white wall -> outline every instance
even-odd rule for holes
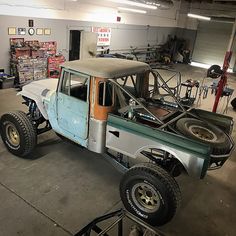
[[[69,30],[74,29],[90,31],[93,26],[102,27],[110,27],[112,31],[111,41],[111,45],[110,49],[126,49],[131,47],[129,46],[147,46],[148,42],[151,45],[164,43],[166,41],[169,34],[173,35],[177,32],[175,27],[154,27],[139,25],[135,25],[113,24],[92,22],[69,20],[50,19],[29,17],[21,17],[0,15],[0,33],[1,37],[0,50],[0,68],[4,68],[8,73],[10,55],[9,54],[9,38],[14,37],[23,37],[27,40],[52,41],[56,41],[58,45],[58,51],[62,50],[63,54],[68,60],[69,38]],[[8,35],[8,27],[19,27],[28,29],[28,20],[33,18],[34,22],[34,28],[51,28],[51,36],[40,35],[36,35],[31,36],[27,33],[26,35],[22,36],[16,35],[12,36]]]

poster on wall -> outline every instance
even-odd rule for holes
[[[18,35],[25,35],[26,33],[26,28],[18,28]]]
[[[8,27],[8,35],[16,35],[16,27]]]
[[[105,27],[92,27],[92,32],[94,32],[98,34],[97,41],[97,46],[108,46],[110,45],[111,35],[111,28]]]

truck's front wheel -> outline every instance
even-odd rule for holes
[[[176,212],[180,204],[181,196],[179,187],[174,178],[170,176],[170,174],[160,167],[154,164],[150,163],[143,163],[134,166],[124,175],[121,181],[120,186],[120,193],[122,201],[124,205],[127,210],[141,218],[148,223],[155,226],[164,224],[168,222],[172,219]]]
[[[37,142],[37,137],[36,130],[31,121],[24,112],[20,111],[16,111],[14,112],[10,112],[3,115],[2,116],[0,122],[0,130],[2,139],[8,150],[15,155],[27,158],[27,155],[32,151],[35,146]]]

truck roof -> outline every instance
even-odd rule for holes
[[[89,75],[96,77],[105,78],[116,78],[125,76],[133,74],[142,73],[148,70],[150,70],[150,66],[148,64],[141,62],[123,59],[113,58],[90,58],[88,59],[78,60],[66,62],[61,65],[63,67],[83,73]]]

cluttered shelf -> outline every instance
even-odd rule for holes
[[[24,38],[10,38],[10,74],[15,77],[15,84],[20,86],[29,81],[36,80],[48,77],[51,78],[58,78],[60,69],[58,65],[62,63],[66,60],[63,55],[57,55],[57,43],[54,41],[44,42],[40,42],[36,40],[25,41]]]

